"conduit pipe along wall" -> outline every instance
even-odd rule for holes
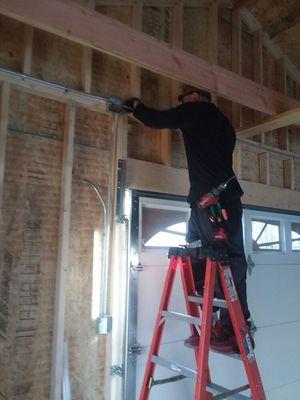
[[[100,288],[100,303],[98,331],[99,334],[106,334],[112,331],[112,318],[109,312],[108,300],[109,292],[109,274],[110,260],[112,255],[111,246],[112,238],[111,225],[114,213],[114,199],[116,166],[115,164],[117,159],[116,136],[116,117],[115,113],[112,113],[112,122],[110,134],[109,165],[109,172],[108,191],[107,206],[99,189],[94,182],[87,179],[84,179],[94,190],[102,206],[104,212],[103,225],[103,237],[102,244],[103,242],[102,257],[102,266]]]

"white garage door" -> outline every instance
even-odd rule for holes
[[[249,258],[248,296],[254,322],[258,329],[255,337],[256,345],[256,355],[266,391],[268,400],[287,399],[296,399],[300,389],[300,313],[298,304],[300,295],[300,217],[288,215],[245,210],[244,215],[245,243],[246,254]],[[136,326],[131,326],[131,336],[142,349],[134,362],[130,358],[129,367],[129,374],[135,378],[135,390],[127,390],[126,400],[138,399],[139,394],[167,267],[167,247],[183,243],[189,212],[188,205],[184,202],[143,197],[139,199],[138,255],[142,270],[136,274],[137,279],[134,291],[138,307],[132,311],[136,314]],[[164,358],[178,362],[190,368],[195,368],[194,353],[183,345],[183,340],[189,336],[189,325],[174,321],[167,321],[160,353]],[[247,382],[241,361],[211,352],[210,357],[210,365],[213,382],[229,388],[234,388]],[[167,398],[193,400],[193,381],[186,379],[179,382],[156,386],[151,389],[150,400],[163,400]],[[177,277],[169,310],[185,313],[185,307],[180,279]],[[157,367],[155,377],[159,379],[170,377],[172,372],[162,367]]]

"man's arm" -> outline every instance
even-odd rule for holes
[[[150,108],[146,106],[140,102],[134,107],[133,111],[133,115],[147,126],[158,129],[162,129],[166,128],[173,129],[178,129],[188,127],[194,119],[195,111],[193,105],[189,104],[184,104],[177,107],[166,110],[157,110]]]

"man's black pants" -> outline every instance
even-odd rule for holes
[[[226,228],[228,239],[226,243],[231,264],[231,269],[234,281],[238,294],[244,316],[246,321],[250,316],[247,301],[246,279],[247,277],[247,264],[244,252],[242,225],[242,205],[239,197],[234,199],[227,199],[220,202],[222,207],[226,210],[228,218],[226,222]],[[210,244],[217,229],[209,220],[209,208],[202,209],[192,205],[188,227],[187,242],[190,243],[200,239],[204,248]],[[205,274],[205,259],[192,262],[194,278],[197,291],[202,295],[203,289]],[[228,310],[222,308],[220,311],[220,318],[223,326],[232,330],[232,326]],[[215,295],[219,298],[225,298],[219,282],[217,283]]]

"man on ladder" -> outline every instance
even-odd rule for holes
[[[226,245],[231,265],[231,270],[240,301],[245,320],[249,322],[250,314],[248,307],[246,287],[247,267],[244,251],[242,227],[242,208],[240,198],[243,192],[234,174],[232,167],[232,156],[236,140],[235,131],[226,117],[211,101],[211,93],[187,85],[178,99],[180,106],[162,111],[149,108],[136,98],[129,99],[124,102],[124,109],[130,112],[147,126],[159,129],[167,128],[172,129],[181,129],[183,136],[188,164],[190,184],[190,190],[187,200],[191,208],[191,214],[188,226],[187,242],[193,247],[193,243],[206,247],[214,240],[219,233],[221,227],[213,221],[214,216],[210,214],[210,207],[199,205],[199,200],[203,199],[204,203],[211,197],[216,197],[222,209],[226,209]],[[228,309],[220,309],[220,320],[216,321],[212,329],[211,340],[211,347],[215,350],[221,352],[238,352],[238,348]],[[193,272],[197,291],[201,294],[203,290],[205,260],[197,260],[193,265]],[[187,346],[197,348],[199,344],[199,336],[196,330],[185,342]],[[218,297],[224,298],[219,284],[215,291]],[[203,198],[207,193],[209,198]],[[252,348],[254,343],[252,338]]]

